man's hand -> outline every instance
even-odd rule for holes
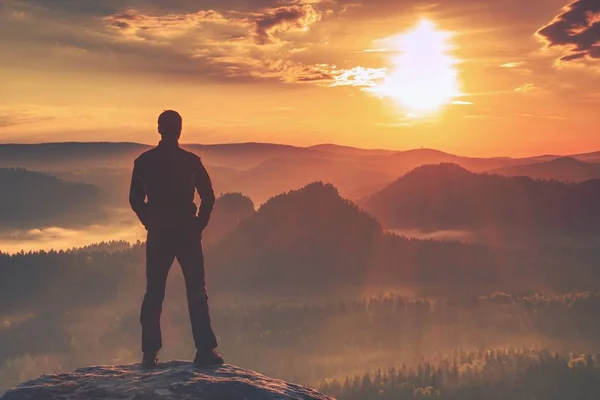
[[[197,216],[197,217],[194,218],[194,227],[196,232],[200,234],[202,234],[203,230],[206,228],[207,224],[205,220]]]

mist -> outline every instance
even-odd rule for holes
[[[550,225],[544,237],[533,240],[492,219],[478,227],[443,211],[445,200],[417,213],[426,219],[412,218],[405,227],[390,227],[383,208],[374,211],[365,205],[400,179],[411,179],[420,164],[450,157],[441,153],[404,154],[341,150],[331,146],[312,148],[254,146],[199,147],[219,195],[210,223],[203,236],[211,315],[221,351],[230,363],[253,369],[274,377],[305,384],[345,399],[382,383],[377,371],[405,376],[414,391],[454,390],[434,380],[422,368],[438,369],[449,383],[458,369],[462,378],[476,370],[483,376],[495,361],[536,367],[539,360],[561,360],[571,369],[588,360],[577,355],[600,352],[600,326],[597,321],[600,254],[595,232],[562,231],[560,224]],[[124,161],[113,154],[119,147],[110,148],[111,157],[98,150],[84,171],[80,160],[69,161],[69,146],[36,161],[25,156],[12,159],[6,174],[22,174],[52,183],[42,197],[55,198],[68,186],[71,194],[94,193],[87,209],[57,207],[26,221],[9,218],[11,214],[28,213],[37,203],[17,191],[4,213],[0,240],[0,392],[39,374],[70,371],[83,365],[137,363],[140,355],[139,307],[145,290],[145,231],[127,204],[132,154]],[[194,351],[181,271],[176,262],[170,272],[162,322],[165,347],[161,359],[188,359]],[[497,168],[499,163],[524,165],[531,160],[473,160],[452,156],[453,161],[472,167],[478,182],[489,183],[487,168]],[[385,202],[386,207],[423,194],[424,185],[415,185]],[[368,180],[378,168],[387,169],[392,164],[400,166],[394,174],[387,172]],[[449,195],[437,186],[428,199],[445,198]],[[578,190],[568,184],[554,184],[570,196]],[[452,385],[476,385],[478,374]],[[476,189],[459,193],[465,203]],[[527,189],[519,194],[525,203],[532,200]],[[515,367],[509,374],[514,381],[522,372]]]

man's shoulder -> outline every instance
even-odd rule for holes
[[[158,146],[144,152],[135,159],[135,164],[139,165],[149,163],[153,163],[154,161],[164,159],[164,154]],[[196,164],[201,163],[200,157],[194,153],[186,150],[180,147],[177,150],[178,153],[177,158],[185,160],[191,164]]]
[[[142,163],[153,158],[155,155],[158,147],[154,147],[144,152],[137,157],[134,162],[137,164]]]
[[[186,158],[188,160],[193,163],[197,163],[201,162],[201,158],[196,154],[190,151],[184,149],[180,147],[179,150],[181,152],[182,156]]]

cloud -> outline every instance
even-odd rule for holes
[[[239,56],[231,56],[225,55],[210,55],[206,57],[211,63],[218,67],[223,74],[230,78],[245,78],[270,79],[288,83],[292,83],[311,82],[315,83],[331,81],[334,77],[335,68],[328,64],[305,64],[288,59],[260,58],[243,55]]]
[[[123,36],[140,39],[151,39],[172,37],[184,34],[189,31],[196,28],[201,28],[201,24],[206,23],[226,23],[231,22],[218,12],[211,10],[203,10],[192,13],[182,14],[169,14],[158,16],[146,15],[135,10],[130,10],[123,13],[118,13],[104,18],[105,23],[119,31]]]
[[[106,73],[133,74],[187,81],[217,82],[221,81],[252,82],[259,80],[270,82],[324,82],[333,80],[331,56],[323,57],[309,52],[313,46],[322,43],[318,33],[313,33],[310,28],[321,21],[321,16],[328,13],[327,5],[331,1],[263,0],[225,0],[200,2],[193,0],[102,0],[0,0],[0,51],[11,52],[11,58],[2,61],[4,65],[17,68],[21,65],[33,70],[41,68],[29,60],[44,58],[44,72],[85,74],[89,71]],[[17,20],[12,16],[20,12],[27,17]]]
[[[562,9],[562,12],[553,19],[550,23],[538,30],[537,35],[545,41],[547,47],[559,47],[564,51],[558,62],[587,61],[600,58],[600,0],[577,0]]]
[[[405,2],[386,0],[359,0],[348,2],[336,0],[208,0],[0,0],[10,13],[19,12],[27,17],[25,22],[10,18],[9,26],[0,18],[0,51],[12,51],[9,62],[14,66],[24,65],[31,69],[42,68],[47,72],[86,74],[90,71],[165,78],[190,82],[217,82],[234,80],[238,82],[295,83],[310,82],[326,86],[343,86],[370,87],[383,75],[383,68],[356,67],[370,62],[372,67],[385,67],[388,49],[374,43],[375,38],[390,37],[411,26],[419,9],[442,23],[470,15],[515,14],[494,3],[464,0],[454,3],[439,2],[434,6],[426,0],[409,0]],[[45,60],[43,68],[30,61],[35,58]],[[515,5],[517,0],[506,0]]]
[[[316,11],[313,5],[320,2],[314,1],[310,3],[304,3],[265,9],[260,12],[226,12],[220,13],[212,10],[183,14],[169,14],[161,16],[146,15],[133,10],[103,18],[106,24],[124,38],[136,41],[140,45],[179,43],[179,53],[185,52],[190,61],[210,66],[212,70],[227,78],[273,80],[288,83],[314,83],[326,86],[373,86],[375,80],[383,78],[386,68],[379,69],[358,67],[347,69],[340,69],[331,64],[302,62],[294,59],[294,55],[303,51],[311,43],[302,43],[296,36],[293,41],[282,36],[289,32],[303,33],[321,20],[321,13]]]
[[[528,83],[514,89],[515,92],[522,93],[528,93],[533,91],[537,89],[537,88],[534,84],[530,83]]]
[[[0,231],[0,240],[4,252],[12,254],[22,251],[26,251],[60,249],[68,249],[86,246],[96,243],[107,242],[111,240],[122,240],[133,243],[143,238],[143,230],[136,224],[133,225],[128,222],[112,222],[101,225],[93,225],[80,229],[69,229],[57,226],[27,230],[16,230]]]
[[[259,45],[275,44],[285,42],[278,37],[281,33],[292,32],[305,32],[313,25],[320,21],[322,15],[310,4],[302,4],[266,9],[259,12],[236,12],[232,11],[220,12],[213,10],[203,10],[187,13],[172,13],[160,15],[152,15],[133,10],[106,16],[104,20],[106,24],[116,30],[125,37],[148,40],[158,40],[166,38],[172,38],[194,32],[200,37],[212,38],[216,31],[230,32],[229,37],[220,37],[221,40],[234,39],[248,42],[253,41]]]
[[[367,49],[363,50],[363,53],[386,53],[390,52],[390,50],[386,48],[379,48],[375,49]]]
[[[539,115],[528,113],[520,113],[515,115],[528,118],[552,119],[555,120],[566,120],[566,118],[560,116],[552,115]]]
[[[386,68],[366,68],[361,66],[352,68],[332,71],[333,77],[333,81],[330,86],[334,87],[337,86],[352,86],[373,87],[377,85],[377,81],[385,78],[387,70]]]
[[[501,65],[501,67],[506,68],[517,68],[523,65],[525,63],[523,62],[509,62]]]
[[[28,124],[46,121],[54,119],[54,117],[49,116],[45,116],[35,115],[31,113],[26,111],[4,112],[0,111],[0,127],[8,127],[25,124]]]
[[[276,41],[275,35],[280,32],[286,32],[294,29],[302,31],[307,30],[321,19],[321,15],[315,11],[312,5],[308,4],[301,5],[285,6],[270,10],[256,19],[255,24],[256,42],[259,44],[270,44]]]
[[[334,66],[324,63],[306,63],[294,59],[294,55],[302,52],[311,44],[302,42],[298,37],[284,39],[283,34],[294,32],[303,33],[320,20],[320,13],[315,10],[313,4],[300,4],[270,8],[252,12],[203,10],[190,13],[151,15],[132,10],[107,16],[103,20],[108,29],[117,34],[120,38],[136,43],[136,46],[155,48],[157,44],[163,46],[162,52],[175,51],[192,70],[196,67],[199,73],[208,73],[226,78],[242,80],[250,79],[274,80],[288,83],[299,82],[327,82],[333,79]]]

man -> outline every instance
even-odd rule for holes
[[[195,345],[197,350],[194,362],[199,366],[223,364],[223,359],[215,350],[217,342],[211,326],[205,283],[204,261],[201,243],[202,230],[207,226],[215,202],[215,198],[209,176],[199,157],[178,147],[182,128],[182,117],[175,111],[167,110],[158,117],[158,131],[162,138],[158,146],[144,153],[135,160],[130,189],[130,205],[147,230],[146,259],[147,286],[141,311],[143,366],[149,368],[157,366],[157,355],[162,346],[160,319],[168,272],[176,257],[180,265],[185,279],[189,312]],[[201,203],[198,212],[194,200],[195,189],[200,194]]]

